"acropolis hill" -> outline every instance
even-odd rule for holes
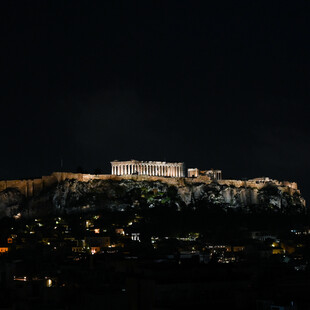
[[[207,176],[199,176],[195,178],[181,177],[177,177],[171,178],[156,176],[132,175],[124,175],[120,176],[114,175],[100,175],[76,173],[64,172],[55,172],[48,176],[42,176],[42,178],[23,180],[4,180],[0,181],[0,191],[6,190],[8,188],[16,188],[26,197],[31,197],[39,194],[43,191],[67,179],[71,179],[83,182],[87,182],[93,180],[121,180],[128,179],[138,181],[157,181],[176,186],[184,186],[187,184],[197,184],[202,183],[209,184],[215,182]],[[296,192],[300,193],[296,182],[281,181],[266,179],[264,180],[259,178],[258,180],[254,179],[248,180],[226,180],[224,179],[215,181],[220,185],[232,186],[237,188],[241,187],[245,187],[259,190],[264,187],[267,183],[275,184],[281,191],[292,194]]]
[[[245,186],[255,189],[260,189],[267,183],[271,183],[276,185],[283,191],[287,191],[291,193],[298,190],[297,183],[293,182],[272,180],[267,177],[244,180],[228,180],[222,179],[222,171],[213,169],[204,171],[194,168],[188,168],[188,177],[184,177],[184,163],[171,163],[156,161],[139,161],[135,160],[125,161],[118,161],[116,160],[111,162],[111,175],[99,174],[101,175],[64,172],[55,172],[48,176],[43,176],[42,178],[25,180],[10,180],[0,181],[0,191],[10,188],[16,188],[27,197],[39,194],[42,190],[67,179],[74,179],[82,182],[86,182],[94,179],[109,180],[129,179],[142,180],[148,180],[152,181],[159,180],[162,182],[173,185],[178,185],[182,186],[184,182],[191,183],[209,183],[216,180],[219,184],[237,187]]]
[[[225,206],[231,208],[266,205],[274,206],[280,209],[288,206],[294,208],[305,208],[305,202],[295,182],[273,180],[266,177],[246,180],[238,180],[222,179],[222,171],[212,169],[202,171],[196,168],[189,168],[185,178],[183,163],[170,163],[154,161],[144,162],[132,160],[130,161],[111,161],[112,173],[107,175],[103,174],[98,175],[77,173],[55,172],[48,176],[36,179],[24,180],[12,180],[0,181],[0,207],[8,214],[9,207],[14,208],[27,201],[27,205],[33,208],[39,208],[43,205],[49,204],[51,208],[62,209],[67,208],[68,205],[77,206],[85,209],[81,201],[89,207],[99,205],[103,207],[122,210],[127,206],[145,197],[144,191],[158,193],[167,194],[170,187],[175,193],[173,200],[169,196],[169,200],[179,206],[200,204]],[[88,197],[95,197],[88,201]]]

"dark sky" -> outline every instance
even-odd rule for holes
[[[60,170],[60,159],[63,158],[63,171],[75,171],[80,165],[89,173],[100,167],[105,174],[110,172],[109,160],[117,159],[183,161],[190,167],[223,169],[223,177],[230,178],[268,176],[276,179],[297,181],[306,197],[310,197],[309,162],[310,154],[309,115],[306,111],[309,100],[310,75],[309,54],[309,1],[217,1],[206,6],[207,1],[73,1],[0,1],[1,63],[1,124],[0,179],[36,177]]]

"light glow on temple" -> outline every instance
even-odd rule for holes
[[[175,177],[184,177],[184,163],[180,162],[171,163],[158,161],[136,161],[138,160],[122,161],[115,160],[111,162],[112,168],[111,175],[143,175],[152,176]]]

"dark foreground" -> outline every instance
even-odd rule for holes
[[[205,221],[199,220],[196,213],[166,212],[162,215],[158,210],[152,215],[137,211],[125,213],[109,213],[54,217],[27,220],[6,218],[1,220],[0,269],[0,309],[161,309],[214,309],[297,310],[310,309],[310,267],[310,234],[307,215],[301,215],[296,217],[280,215],[208,215]]]

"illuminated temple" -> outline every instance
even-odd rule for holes
[[[153,176],[174,177],[184,177],[184,163],[172,163],[156,161],[136,161],[138,160],[122,161],[115,160],[111,162],[112,170],[111,175],[140,175]]]

